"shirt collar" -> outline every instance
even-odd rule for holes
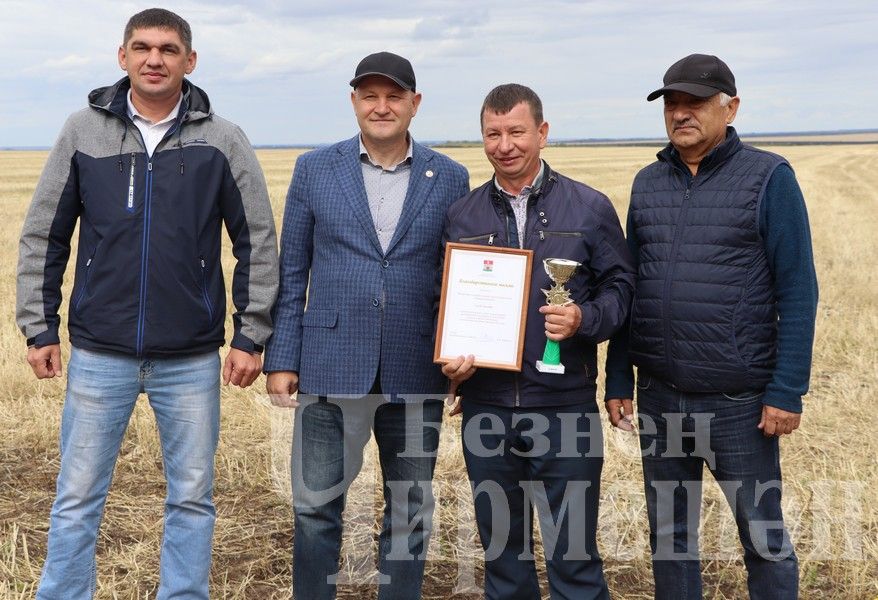
[[[539,171],[530,185],[523,187],[519,194],[513,194],[502,188],[498,180],[494,176],[494,184],[497,190],[504,194],[507,198],[515,198],[529,196],[533,191],[541,186],[544,178],[546,166],[545,162],[541,160],[540,163],[541,165]]]
[[[175,106],[166,117],[156,122],[151,121],[139,113],[132,101],[132,92],[129,88],[127,95],[127,112],[129,117],[133,120],[138,119],[152,126],[162,124],[174,120],[177,116],[182,103],[183,94],[181,93]]]
[[[362,162],[367,162],[373,166],[378,167],[382,166],[374,162],[371,157],[370,157],[362,139],[362,135],[358,136],[360,157]],[[408,147],[407,148],[406,157],[391,169],[384,169],[390,171],[394,171],[401,165],[411,163],[413,155],[413,145],[411,136],[407,134]]]

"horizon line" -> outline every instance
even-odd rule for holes
[[[663,144],[667,143],[667,137],[602,137],[588,138],[576,137],[574,138],[557,138],[549,141],[548,146],[579,145],[644,145]],[[742,138],[783,137],[832,136],[858,134],[878,134],[878,129],[874,128],[864,129],[818,130],[802,131],[751,132],[738,134]],[[336,142],[321,142],[319,143],[278,143],[252,144],[253,149],[307,149],[330,145]],[[447,147],[481,145],[482,141],[478,139],[464,140],[426,140],[419,142],[428,146]],[[837,144],[869,144],[878,143],[878,139],[871,141],[850,140],[852,141],[779,142],[789,144],[818,144],[822,143]],[[52,146],[28,146],[0,146],[0,151],[36,151],[51,150]]]

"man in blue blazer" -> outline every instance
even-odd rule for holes
[[[407,130],[421,102],[410,61],[391,53],[381,52],[364,57],[356,69],[351,100],[361,133],[351,139],[304,154],[298,158],[286,201],[281,244],[280,289],[275,311],[276,329],[266,349],[267,388],[275,405],[296,407],[292,468],[295,524],[293,562],[294,598],[335,598],[345,492],[361,467],[363,448],[374,430],[384,482],[384,519],[379,541],[379,599],[419,598],[433,506],[431,483],[447,382],[433,361],[434,289],[439,265],[443,220],[447,206],[469,191],[466,168],[413,141]]]

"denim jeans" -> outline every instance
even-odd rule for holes
[[[765,437],[757,427],[762,415],[762,395],[758,393],[729,396],[718,393],[684,393],[647,374],[641,374],[637,381],[638,409],[641,420],[640,438],[650,532],[650,541],[657,600],[689,600],[703,597],[698,541],[703,469],[705,464],[720,486],[733,512],[744,553],[749,593],[751,600],[798,598],[798,561],[784,525],[781,507],[781,478],[778,437]]]
[[[541,598],[533,554],[533,506],[537,508],[543,541],[550,594],[553,600],[607,600],[609,595],[596,542],[601,473],[603,462],[603,440],[599,415],[594,401],[559,407],[515,408],[463,401],[463,452],[474,495],[475,512],[480,538],[485,554],[485,599],[490,600],[531,600]]]
[[[431,487],[443,409],[442,401],[404,404],[385,402],[381,396],[371,395],[364,398],[330,399],[300,395],[300,405],[296,408],[292,457],[292,485],[294,512],[293,597],[299,600],[335,599],[342,535],[342,516],[348,489],[362,467],[363,450],[373,430],[378,447],[383,482],[384,510],[379,542],[379,575],[378,598],[382,600],[420,599],[425,557],[431,528],[434,499]]]
[[[107,495],[120,446],[139,393],[145,392],[156,417],[167,486],[160,565],[160,581],[157,599],[208,599],[208,578],[215,513],[212,497],[215,453],[219,428],[219,360],[217,352],[183,358],[143,359],[73,348],[68,366],[67,389],[61,423],[61,466],[57,481],[57,494],[51,511],[47,555],[37,595],[37,600],[85,600],[93,597],[96,585],[95,545]]]

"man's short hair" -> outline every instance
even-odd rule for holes
[[[135,29],[157,28],[173,30],[178,34],[188,54],[192,49],[192,35],[190,26],[182,17],[168,10],[160,8],[150,8],[133,15],[126,24],[123,37],[123,46],[127,45],[132,36]]]
[[[512,83],[497,86],[489,92],[483,103],[480,114],[480,126],[484,125],[484,115],[487,110],[501,115],[509,113],[514,107],[523,102],[529,105],[533,118],[538,126],[543,123],[543,110],[541,100],[533,90],[526,86]]]

